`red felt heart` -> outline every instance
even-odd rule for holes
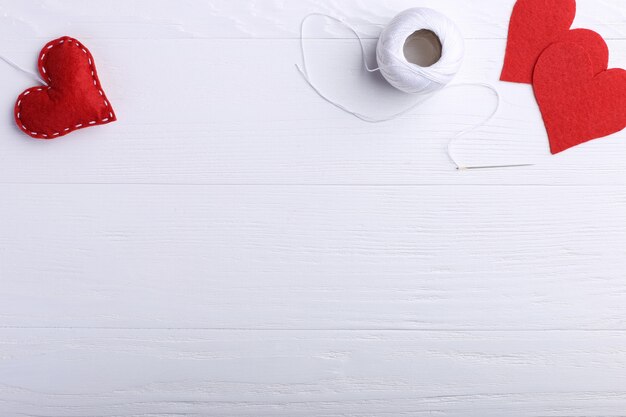
[[[576,5],[575,0],[518,0],[514,7],[509,26],[509,31],[504,65],[500,79],[506,81],[525,83],[531,83],[535,65],[541,53],[552,43],[560,41],[578,43],[587,47],[597,73],[605,70],[608,62],[608,49],[601,36],[594,32],[586,29],[569,30],[576,13]]]
[[[41,51],[38,64],[40,74],[49,85],[30,88],[22,93],[17,100],[14,112],[17,125],[30,136],[41,139],[53,139],[67,134],[77,129],[109,123],[116,120],[115,114],[100,84],[93,57],[87,48],[75,39],[68,37],[62,37],[48,43]]]
[[[539,58],[534,72],[533,87],[545,124],[549,138],[551,151],[554,154],[590,140],[606,136],[626,128],[626,71],[622,69],[611,69],[596,73],[594,66],[585,48],[573,43],[559,42],[548,47]]]

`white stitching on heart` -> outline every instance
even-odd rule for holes
[[[21,109],[22,99],[33,91],[43,91],[43,87],[34,87],[27,90],[18,97],[16,118],[20,127],[32,136],[39,136],[45,138],[51,136],[55,137],[64,134],[68,133],[73,130],[101,123],[109,123],[114,117],[113,111],[102,90],[97,79],[93,61],[87,49],[74,39],[68,38],[61,38],[55,43],[48,45],[42,53],[39,59],[43,74],[47,75],[48,81],[51,82],[51,78],[48,74],[44,66],[43,61],[49,51],[54,47],[62,44],[67,40],[68,44],[74,44],[79,48],[88,56],[88,60],[94,85],[103,99],[104,105],[109,111],[109,117],[101,119],[100,121],[94,120],[84,123],[79,123],[72,127],[68,127],[63,130],[63,133],[59,132],[54,132],[50,134],[40,133],[34,132],[27,128],[21,119]]]

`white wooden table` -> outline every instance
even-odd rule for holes
[[[626,133],[591,142],[552,158],[531,87],[498,82],[513,0],[265,0],[168,1],[2,0],[0,4],[0,53],[31,69],[44,42],[65,34],[81,39],[93,52],[105,88],[120,121],[44,143],[21,135],[11,120],[15,97],[32,82],[3,63],[0,67],[0,417],[17,416],[442,416],[475,417],[532,416],[626,416]],[[443,92],[428,105],[392,122],[372,126],[327,105],[305,84],[293,66],[300,61],[298,24],[308,12],[328,13],[352,21],[373,47],[378,27],[399,11],[414,6],[434,7],[457,21],[466,38],[467,58],[456,82],[487,82],[496,85],[503,98],[499,117],[458,143],[457,152],[466,164],[535,163],[531,168],[457,173],[444,153],[449,137],[483,119],[495,105],[491,93],[473,86]],[[331,96],[364,112],[392,113],[409,102],[378,79],[359,70],[358,46],[347,31],[312,20],[305,39],[313,77]],[[612,66],[626,67],[626,0],[580,0],[575,26],[592,28],[608,39]]]

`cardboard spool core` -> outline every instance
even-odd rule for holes
[[[439,37],[432,31],[426,29],[422,29],[415,32],[408,37],[404,43],[403,52],[406,59],[409,62],[422,67],[428,67],[434,64],[440,60],[442,53],[442,46]]]

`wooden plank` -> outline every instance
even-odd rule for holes
[[[6,116],[0,128],[0,183],[147,183],[202,184],[556,184],[626,184],[626,160],[625,132],[580,146],[555,157],[549,155],[547,139],[537,104],[529,86],[497,82],[502,99],[499,117],[456,143],[455,154],[466,165],[537,163],[532,168],[458,173],[446,156],[446,146],[452,136],[483,121],[496,104],[492,92],[480,87],[459,87],[441,93],[413,113],[392,122],[375,125],[362,122],[322,101],[301,78],[293,64],[300,61],[297,40],[100,40],[88,42],[100,65],[102,81],[119,117],[118,123],[82,131],[57,141],[35,141],[24,136],[11,122],[12,100],[0,101],[0,113]],[[378,75],[362,74],[357,43],[347,40],[318,40],[307,43],[312,75],[320,87],[338,101],[370,114],[391,114],[415,101],[384,84]],[[505,41],[468,40],[468,58],[457,82],[495,82],[499,75]],[[1,67],[0,88],[10,97],[15,97],[32,82],[7,67]],[[3,50],[23,63],[33,59],[38,47],[29,50],[9,41],[0,41]],[[610,41],[614,65],[626,64],[626,41]]]
[[[243,0],[187,1],[174,8],[169,0],[141,0],[137,1],[113,0],[103,3],[89,2],[87,8],[83,0],[29,0],[15,1],[5,0],[0,3],[0,39],[43,38],[47,40],[53,34],[68,34],[86,39],[101,38],[113,39],[236,38],[299,38],[299,23],[304,16],[313,12],[325,13],[349,20],[364,36],[376,37],[380,29],[379,25],[387,22],[398,12],[411,7],[431,7],[447,15],[459,25],[466,38],[505,39],[507,34],[508,22],[515,0],[482,0],[478,3],[455,0],[423,0],[418,3],[410,0],[388,0],[352,2],[337,0],[302,0],[254,2]],[[610,39],[626,38],[626,23],[624,17],[626,0],[578,0],[578,13],[573,27],[584,27],[595,30]],[[315,37],[332,37],[346,35],[332,26],[313,24],[308,34]]]
[[[1,329],[0,334],[0,407],[5,415],[52,416],[208,416],[391,416],[498,417],[505,415],[514,417],[623,416],[623,404],[626,399],[625,332],[451,332],[293,331],[200,331],[170,330],[148,331],[51,329],[43,330]]]
[[[273,186],[1,185],[0,194],[6,197],[0,207],[0,326],[151,328],[377,329],[625,329],[626,192],[616,187],[539,187],[535,186],[411,187]]]

